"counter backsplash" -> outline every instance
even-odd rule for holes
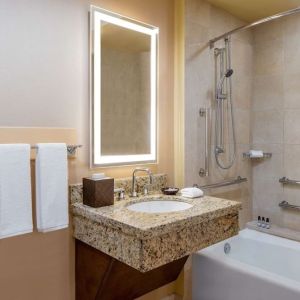
[[[157,192],[161,192],[161,189],[167,186],[167,175],[165,174],[154,174],[153,177],[153,183],[150,190],[149,191],[150,193]],[[80,184],[71,184],[69,187],[70,202],[71,204],[79,202],[82,202],[82,193],[83,195],[82,188],[83,188],[82,183],[78,183]],[[127,178],[123,178],[115,179],[114,184],[114,188],[124,188],[125,192],[125,198],[129,198],[128,197],[131,191],[132,179],[133,178],[129,177]],[[147,176],[139,176],[137,177],[136,178],[137,188],[137,192],[140,193],[144,190],[144,186],[149,184],[149,177]]]

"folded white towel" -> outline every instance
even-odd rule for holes
[[[250,150],[249,152],[250,158],[261,158],[265,155],[263,155],[263,151],[261,150]]]
[[[68,215],[68,193],[67,172],[68,168],[67,163],[67,151],[66,144],[37,144],[36,171],[36,204],[37,226],[38,231],[45,232],[56,230],[68,227],[69,220]]]
[[[201,189],[194,187],[188,187],[190,188],[185,188],[180,191],[182,196],[185,197],[191,198],[195,198],[202,197],[204,193],[203,192]]]
[[[0,238],[4,238],[12,236],[24,234],[32,231],[33,227],[32,222],[32,208],[30,160],[30,145],[24,144],[2,144],[0,147]]]

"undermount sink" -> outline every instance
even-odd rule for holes
[[[180,201],[164,200],[150,200],[148,201],[140,202],[132,204],[127,206],[127,209],[132,210],[130,211],[149,213],[164,213],[175,212],[184,210],[188,209],[192,207],[192,205],[188,203]]]

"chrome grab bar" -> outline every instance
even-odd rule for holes
[[[247,178],[244,178],[240,176],[236,177],[238,178],[232,179],[231,179],[224,181],[212,184],[205,185],[203,186],[198,186],[196,183],[194,186],[198,187],[203,190],[207,189],[223,187],[236,184],[237,184],[248,181],[247,180]]]
[[[300,206],[289,204],[289,202],[285,201],[283,201],[279,203],[279,207],[286,209],[293,209],[300,210]]]
[[[283,184],[288,184],[299,185],[300,183],[300,181],[296,180],[291,180],[286,177],[283,177],[279,179],[279,182]]]
[[[205,177],[209,176],[209,127],[210,113],[210,109],[208,108],[200,108],[199,113],[200,117],[205,117],[205,157],[204,168],[200,168],[199,172],[199,176],[201,177]]]

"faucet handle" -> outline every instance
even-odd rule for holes
[[[149,190],[151,189],[152,185],[153,184],[146,184],[144,187],[144,194],[145,196],[149,194]]]
[[[115,190],[114,188],[114,193],[117,193],[118,195],[118,200],[123,200],[125,197],[125,189],[123,188],[116,188]]]

